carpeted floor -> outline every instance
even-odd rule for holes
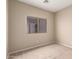
[[[67,48],[67,47],[60,45],[54,44],[52,45],[51,45],[39,48],[32,50],[28,52],[25,52],[22,54],[11,57],[10,59],[72,59],[72,49],[71,48]]]

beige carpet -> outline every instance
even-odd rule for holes
[[[45,46],[45,47],[38,48],[34,50],[28,51],[30,52],[26,52],[22,54],[15,56],[14,56],[11,58],[9,59],[72,59],[72,52],[71,48],[68,48],[61,45],[54,44],[54,45]]]

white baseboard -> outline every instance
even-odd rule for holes
[[[51,44],[55,43],[53,42],[45,42],[47,43],[36,45],[37,46],[32,46],[28,48],[17,50],[18,51],[9,52],[9,55],[20,52],[24,51],[35,48],[48,45]]]
[[[71,48],[72,48],[72,45],[67,44],[63,42],[58,42],[58,44]]]

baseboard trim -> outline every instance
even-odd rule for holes
[[[28,48],[18,50],[11,52],[9,52],[9,55],[17,53],[24,51],[29,51],[27,50],[34,49],[40,47],[50,45],[55,43],[53,42],[46,42],[45,44],[41,44],[36,46],[32,46]]]
[[[63,42],[58,42],[58,44],[71,48],[72,48],[72,45],[67,44]]]

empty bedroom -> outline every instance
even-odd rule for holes
[[[9,0],[7,1],[8,7],[8,38],[7,55],[7,59],[72,59],[72,0]]]

